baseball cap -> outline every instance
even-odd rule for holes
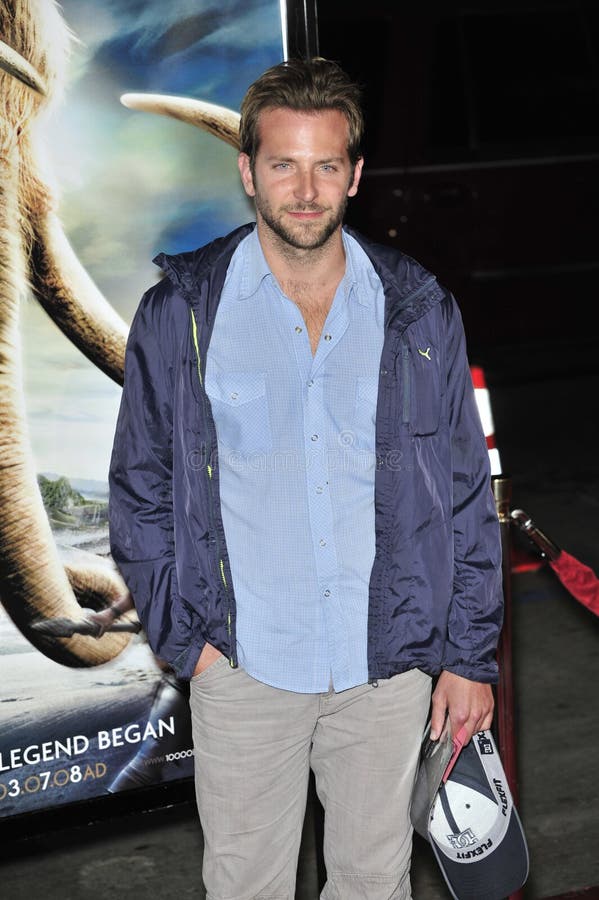
[[[417,831],[430,842],[441,871],[455,900],[503,900],[522,886],[526,880],[529,866],[528,851],[522,827],[491,732],[481,730],[462,748],[445,782],[440,761],[433,767],[430,761],[435,755],[424,758],[428,743],[423,744],[423,754],[412,802],[412,821]],[[436,753],[440,760],[449,753],[446,738],[443,748]]]

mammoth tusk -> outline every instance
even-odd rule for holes
[[[45,96],[47,92],[46,85],[43,79],[37,70],[20,54],[7,44],[0,40],[0,68],[2,69],[42,95]]]
[[[123,381],[125,348],[129,328],[99,290],[78,259],[69,242],[56,215],[50,212],[32,221],[33,245],[31,253],[31,285],[40,303],[63,333],[100,369],[120,385]]]
[[[224,141],[236,149],[239,149],[239,127],[240,117],[238,113],[224,107],[190,98],[157,94],[127,93],[121,96],[121,103],[128,108],[168,116],[195,126],[210,133]]]
[[[56,215],[50,212],[33,221],[34,242],[31,255],[32,263],[31,283],[38,300],[60,329],[94,364],[120,385],[123,380],[124,358],[128,327],[100,292],[76,256]],[[126,94],[120,99],[126,107],[167,115],[197,126],[237,148],[238,138],[239,114],[224,107],[186,98],[149,94]]]

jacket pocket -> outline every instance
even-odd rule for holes
[[[401,364],[402,398],[402,420],[412,434],[422,436],[436,433],[439,427],[441,406],[440,364],[438,350],[428,341],[411,341],[402,347]]]
[[[269,414],[266,385],[266,377],[264,373],[240,373],[218,373],[206,381],[206,390],[211,402],[218,438],[225,447],[243,454],[266,453],[272,451],[272,437]]]

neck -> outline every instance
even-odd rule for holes
[[[258,219],[257,226],[259,240],[266,260],[272,273],[283,290],[292,283],[310,285],[331,286],[334,291],[345,273],[345,253],[340,226],[321,247],[310,249],[297,248],[290,245],[272,231],[265,223]]]

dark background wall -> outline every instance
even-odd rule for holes
[[[350,222],[377,240],[397,246],[429,267],[455,292],[463,314],[471,359],[485,367],[503,472],[511,474],[514,508],[521,507],[561,546],[599,573],[599,455],[597,304],[599,300],[599,3],[595,0],[464,0],[411,0],[318,0],[320,54],[337,60],[364,85],[368,128],[364,149],[366,165],[358,196],[350,205]],[[515,721],[521,812],[532,858],[525,898],[567,896],[598,896],[597,830],[599,795],[585,776],[585,759],[597,737],[594,692],[597,681],[597,618],[576,603],[547,569],[513,578]],[[413,896],[430,900],[448,895],[425,880],[434,870],[418,870],[417,856]]]
[[[599,257],[596,222],[599,209],[599,5],[593,0],[501,0],[473,0],[469,3],[391,0],[319,0],[318,9],[320,54],[338,60],[364,87],[367,114],[366,167],[358,198],[350,205],[349,221],[378,241],[396,245],[432,269],[457,296],[464,317],[471,357],[492,367],[508,352],[518,369],[596,367],[595,307],[599,298]]]

